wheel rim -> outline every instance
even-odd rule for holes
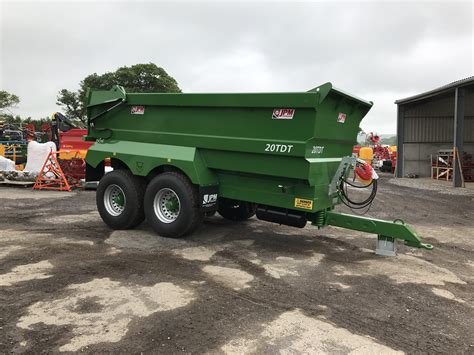
[[[112,184],[107,187],[104,193],[104,205],[106,210],[110,215],[114,216],[118,216],[123,213],[126,204],[126,200],[125,195],[121,187],[115,184]]]
[[[153,205],[154,205],[154,211],[159,220],[164,223],[172,223],[177,219],[180,212],[180,201],[178,195],[172,190],[168,188],[164,188],[159,190],[155,197]]]

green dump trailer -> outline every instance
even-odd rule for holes
[[[89,91],[87,105],[88,133],[85,139],[95,142],[87,153],[86,181],[99,181],[96,200],[99,213],[106,224],[115,229],[127,229],[135,227],[145,219],[159,235],[167,237],[181,237],[193,232],[205,216],[217,212],[229,220],[242,221],[255,215],[262,220],[302,228],[309,222],[318,227],[331,225],[371,233],[378,235],[376,250],[379,254],[395,255],[396,239],[403,239],[406,245],[431,249],[431,245],[423,243],[414,231],[402,221],[386,221],[335,212],[334,206],[344,201],[344,184],[349,173],[358,163],[351,155],[359,129],[359,123],[372,107],[372,103],[353,96],[326,83],[307,92],[285,93],[226,93],[210,94],[128,93],[119,85],[108,91]],[[114,170],[104,175],[104,164],[109,160]]]

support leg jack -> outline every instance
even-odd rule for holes
[[[375,252],[377,255],[390,256],[396,256],[396,239],[392,237],[388,237],[380,235],[379,234],[376,243],[376,248]]]

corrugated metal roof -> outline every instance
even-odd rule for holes
[[[450,91],[458,87],[474,84],[474,76],[455,81],[432,90],[406,98],[397,100],[396,99],[395,104],[402,104],[419,100],[434,96],[443,93]]]

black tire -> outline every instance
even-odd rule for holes
[[[236,200],[223,198],[219,198],[218,203],[218,213],[223,217],[229,220],[236,221],[243,221],[248,219],[254,216],[256,212],[257,205],[253,203]]]
[[[146,190],[144,203],[146,218],[148,222],[158,235],[165,237],[178,238],[188,235],[193,232],[203,220],[204,214],[200,209],[198,189],[183,175],[175,172],[165,172],[155,177],[149,184]],[[178,200],[177,206],[178,212],[176,212],[176,208],[169,214],[168,208],[165,203],[170,202],[159,202],[166,201],[166,196],[161,201],[159,194],[171,194],[176,204],[176,196]],[[155,207],[155,199],[157,199],[156,209]],[[160,209],[161,203],[164,206]]]
[[[96,201],[98,212],[105,223],[110,227],[117,230],[128,229],[132,228],[143,222],[145,218],[144,207],[143,203],[146,184],[144,178],[134,176],[129,170],[115,170],[104,175],[101,179],[98,185],[96,195]],[[114,185],[119,187],[122,191],[125,198],[125,203],[123,207],[123,211],[117,215],[110,214],[111,206],[107,207],[106,197],[104,197],[110,188],[114,188]]]
[[[216,216],[214,215],[218,212],[216,211],[212,211],[208,212],[205,212],[205,217],[211,217]]]

